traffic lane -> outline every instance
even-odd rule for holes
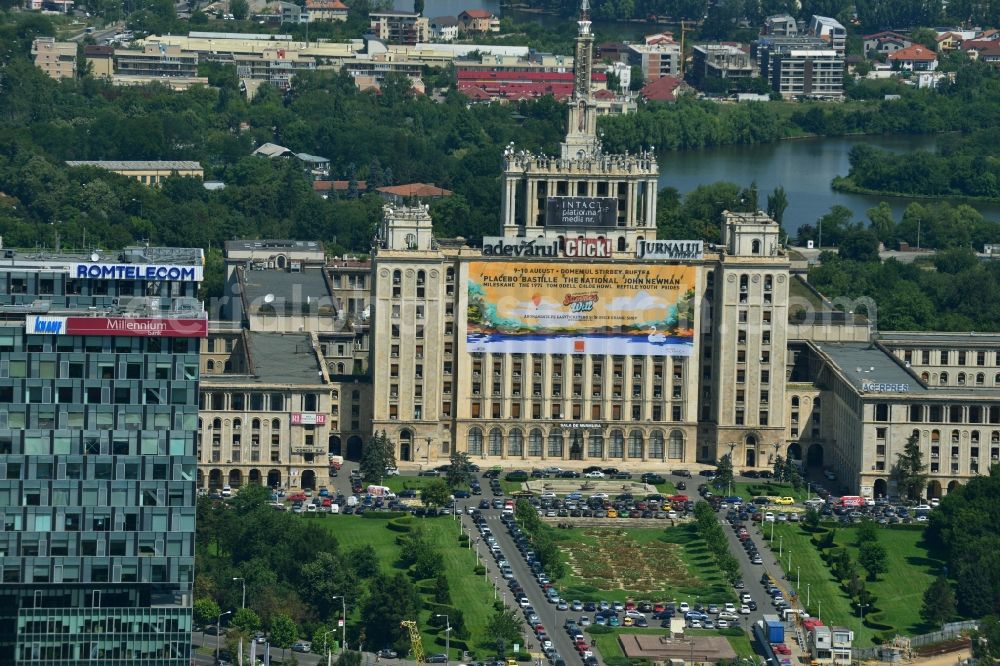
[[[203,655],[192,651],[192,656],[198,664],[215,664],[216,636],[205,634],[201,632],[192,632],[192,643],[194,647],[206,646],[212,649],[211,655]],[[289,655],[294,654],[298,662],[303,666],[313,666],[326,663],[326,656],[309,653],[294,653],[289,649],[284,651],[287,659]],[[280,659],[281,649],[272,647],[271,654],[273,659]],[[256,652],[257,658],[261,659],[263,655],[263,644],[258,644]],[[220,648],[225,649],[226,641],[225,636],[221,636]],[[249,665],[249,660],[245,659],[244,664]],[[248,653],[249,647],[243,649]],[[336,660],[336,654],[333,659]]]
[[[483,512],[488,524],[512,570],[515,578],[520,584],[539,618],[555,648],[567,663],[581,662],[571,640],[564,628],[564,622],[568,614],[557,610],[554,604],[548,603],[530,568],[525,561],[504,524],[500,520],[499,511],[491,509]],[[532,629],[526,628],[527,644],[535,651],[540,651],[540,646]],[[489,563],[495,573],[490,575],[500,575],[491,554],[488,556]],[[510,600],[509,590],[506,586],[507,580],[500,578]],[[519,614],[521,608],[517,606]]]
[[[768,561],[772,559],[766,546],[758,534],[754,534],[751,529],[751,536],[764,562],[764,565],[753,565],[738,537],[736,532],[720,512],[719,520],[726,534],[730,549],[734,554],[739,564],[741,575],[745,585],[744,590],[735,590],[739,595],[747,591],[759,609],[742,617],[750,619],[743,622],[744,628],[748,630],[748,624],[760,621],[765,613],[774,612],[769,606],[770,598],[765,594],[759,582],[762,574],[766,571],[770,572],[767,568]]]

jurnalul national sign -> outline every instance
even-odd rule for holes
[[[691,356],[694,343],[694,293],[697,268],[689,266],[556,263],[535,264],[490,261],[469,263],[467,323],[467,351],[474,352],[516,353],[571,353],[668,356]]]

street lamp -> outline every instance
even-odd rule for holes
[[[327,666],[332,666],[332,652],[331,647],[327,639],[328,636],[336,630],[334,629],[330,629],[323,634],[323,642],[326,648],[327,656]]]
[[[783,535],[779,535],[779,559],[782,555],[783,551]]]
[[[498,583],[498,577],[494,577],[494,601],[498,600],[497,599]]]
[[[340,595],[335,595],[330,599],[341,599],[342,603],[342,638],[341,653],[345,653],[347,648],[346,643],[346,601],[344,596]]]
[[[246,591],[245,577],[233,577],[232,580],[241,582],[242,589],[241,604],[241,609],[245,609]],[[243,643],[242,645],[243,637],[241,633],[239,640],[239,661],[242,665],[243,653]]]
[[[797,593],[800,586],[800,565],[797,565],[796,568],[797,573],[796,582],[796,587]]]
[[[436,614],[436,617],[444,617],[446,620],[446,666],[449,664],[450,658],[450,634],[451,630],[450,623],[450,617],[446,614]]]
[[[807,600],[806,607],[808,608],[811,604],[810,605],[811,597],[811,587],[810,583],[807,583]]]
[[[216,629],[217,643],[215,656],[217,661],[218,660],[221,644],[221,621],[222,617],[233,614],[231,610],[220,613],[217,620]]]

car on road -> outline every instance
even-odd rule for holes
[[[398,653],[391,649],[386,648],[378,651],[377,656],[382,659],[394,659],[398,658]]]
[[[584,476],[585,478],[598,479],[602,479],[606,476],[602,471],[598,470],[587,472]]]
[[[446,654],[442,653],[436,653],[425,656],[425,663],[447,663],[448,659]]]
[[[291,650],[294,652],[307,653],[311,651],[311,643],[304,641],[298,641],[291,646]]]
[[[774,498],[773,503],[779,505],[792,505],[795,503],[795,499],[792,497],[785,496],[781,497]]]

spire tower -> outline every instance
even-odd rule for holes
[[[597,112],[592,94],[593,46],[594,38],[591,28],[589,0],[582,0],[578,24],[578,35],[576,39],[574,67],[574,92],[569,108],[567,136],[561,147],[561,155],[564,159],[594,153],[598,147],[596,131]]]

